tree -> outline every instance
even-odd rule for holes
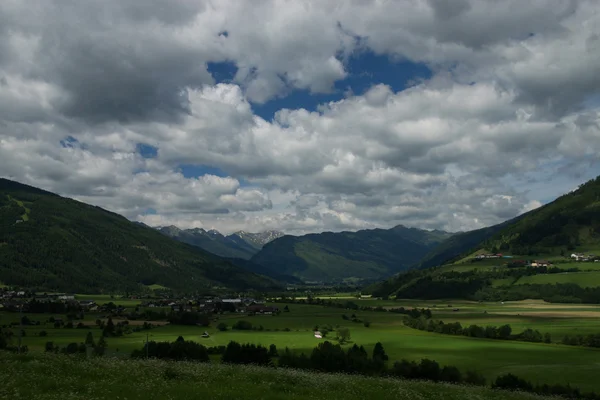
[[[55,348],[53,342],[50,341],[45,343],[45,351],[48,352],[53,352]]]
[[[227,329],[228,327],[226,323],[222,322],[217,325],[217,329],[220,331],[227,331]]]
[[[252,323],[248,321],[247,321],[242,320],[238,321],[233,325],[232,329],[237,330],[252,330]]]
[[[369,326],[370,328],[371,322],[367,320],[364,320],[363,325],[368,328]]]
[[[382,344],[379,342],[377,342],[373,350],[373,352],[372,356],[373,360],[387,361],[389,357],[386,354]]]
[[[109,317],[106,324],[105,329],[105,331],[109,333],[111,335],[114,333],[115,327],[111,317]]]
[[[283,310],[285,312],[290,312],[288,305],[286,305]]]
[[[94,347],[95,345],[95,344],[92,333],[91,331],[87,333],[85,341],[85,345],[90,347]]]
[[[277,348],[275,344],[271,344],[269,347],[269,351],[268,353],[269,357],[277,357],[278,355],[278,353]]]
[[[177,337],[176,342],[184,342],[185,340],[182,336],[178,336],[178,339]]]
[[[43,330],[39,332],[39,336],[42,337],[46,337],[47,335],[47,331]]]
[[[550,333],[545,333],[544,338],[544,343],[551,343],[551,337]]]
[[[499,338],[502,339],[508,339],[510,336],[512,332],[512,328],[507,324],[506,324],[499,327],[497,333]]]
[[[74,354],[78,353],[79,349],[79,347],[77,343],[69,343],[63,350],[64,353],[67,354]]]
[[[94,349],[94,354],[97,356],[102,356],[105,354],[105,350],[107,346],[106,340],[105,340],[104,336],[101,336],[97,344]]]
[[[340,343],[344,343],[350,340],[351,336],[349,328],[345,327],[341,327],[337,329],[337,339]]]

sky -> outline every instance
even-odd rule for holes
[[[398,226],[463,231],[492,225],[538,207],[600,174],[600,8],[596,1],[492,1],[444,0],[370,1],[109,0],[93,2],[40,0],[3,0],[0,4],[0,175],[107,209],[152,226],[176,225],[182,228],[215,228],[222,232],[278,230],[291,234]]]

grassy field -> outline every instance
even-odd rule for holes
[[[285,347],[308,352],[320,342],[312,334],[315,326],[347,326],[351,332],[351,342],[344,346],[350,346],[354,343],[365,346],[370,353],[376,342],[381,342],[392,361],[404,358],[414,360],[425,358],[433,359],[444,365],[455,365],[463,370],[475,368],[490,380],[503,373],[513,372],[537,383],[569,383],[583,389],[600,391],[600,384],[595,377],[599,368],[600,350],[551,344],[545,344],[479,339],[429,333],[408,328],[402,324],[403,315],[390,313],[352,311],[324,306],[289,304],[290,311],[276,316],[247,316],[232,314],[221,316],[219,321],[206,327],[168,325],[115,338],[108,338],[109,354],[126,357],[132,350],[142,348],[148,334],[151,341],[172,341],[181,335],[187,340],[195,340],[207,346],[225,345],[231,340],[267,345],[274,344],[281,349]],[[600,333],[600,306],[546,304],[540,301],[495,303],[482,303],[462,301],[387,301],[372,299],[354,301],[362,305],[380,305],[384,307],[428,307],[433,310],[434,318],[448,322],[459,321],[463,324],[498,325],[509,323],[515,332],[530,328],[551,333],[555,342],[566,334]],[[43,325],[27,327],[23,342],[32,350],[42,351],[47,340],[63,346],[71,342],[83,342],[88,329],[55,328],[50,324],[44,324],[49,315],[29,315],[30,319],[40,321]],[[231,327],[237,320],[249,320],[255,326],[263,326],[263,331],[218,331],[215,326],[221,321]],[[350,316],[354,312],[359,319],[371,321],[370,327],[342,319],[343,314]],[[93,323],[98,316],[88,315],[86,319],[95,338],[102,332]],[[18,320],[18,314],[0,314],[0,326]],[[205,330],[211,335],[208,339],[200,337]],[[48,337],[39,337],[41,330],[47,331]],[[457,313],[452,308],[460,308]]]
[[[157,284],[153,284],[151,285],[147,285],[148,288],[152,290],[163,290],[168,289],[167,287]]]
[[[155,360],[146,361],[122,360],[106,358],[83,360],[72,357],[53,355],[18,356],[0,351],[0,398],[7,399],[25,398],[39,400],[72,399],[99,400],[103,399],[158,400],[176,399],[180,400],[204,398],[223,399],[305,400],[310,399],[346,400],[381,399],[399,400],[420,399],[469,400],[508,400],[545,399],[538,396],[515,392],[498,391],[487,388],[379,378],[373,378],[336,374],[322,374],[294,370],[212,364],[172,363]]]
[[[591,272],[569,272],[554,274],[542,274],[522,277],[513,284],[517,285],[528,284],[552,284],[563,283],[561,284],[571,283],[576,284],[582,287],[596,287],[600,286],[600,271],[593,271]]]

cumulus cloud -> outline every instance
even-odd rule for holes
[[[223,231],[277,229],[292,233],[408,225],[432,229],[465,230],[497,223],[535,208],[574,179],[582,181],[599,173],[600,129],[600,85],[595,73],[600,67],[600,15],[596,2],[442,1],[387,2],[281,1],[150,1],[110,1],[85,5],[75,2],[9,0],[0,4],[0,175],[59,192],[154,225],[215,228]],[[281,108],[270,121],[255,114],[255,106],[301,90],[313,94],[332,93],[335,84],[349,77],[348,60],[366,50],[398,60],[425,64],[433,75],[397,92],[389,82],[377,82],[362,94],[351,89],[339,100],[323,103],[315,110]],[[555,192],[529,190],[517,177],[531,175],[539,187],[546,179],[542,175],[562,180]],[[237,70],[229,83],[217,82],[208,69],[212,62],[234,64]],[[208,166],[219,171],[193,175],[180,173],[181,165]],[[157,149],[150,159],[138,152],[139,142]]]

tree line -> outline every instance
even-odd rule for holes
[[[132,357],[137,359],[148,357],[179,361],[210,362],[209,354],[221,354],[221,362],[231,364],[250,364],[271,367],[290,368],[310,370],[326,373],[344,373],[405,379],[413,379],[486,386],[486,379],[476,371],[461,372],[456,366],[441,366],[435,360],[423,359],[418,362],[403,359],[388,366],[388,357],[381,343],[376,344],[370,355],[363,346],[355,344],[345,350],[340,345],[325,341],[320,343],[308,354],[293,351],[287,348],[279,352],[274,344],[267,347],[251,344],[242,344],[232,341],[226,346],[207,347],[192,341],[186,341],[181,336],[174,342],[150,342],[142,348],[133,352]],[[584,393],[578,389],[567,385],[535,385],[511,373],[497,377],[491,384],[492,388],[525,391],[545,395],[559,396],[567,398],[600,399],[594,392]],[[279,359],[275,363],[274,358]]]
[[[517,334],[512,334],[512,329],[510,325],[506,324],[498,327],[494,326],[480,326],[473,324],[467,327],[463,327],[460,322],[446,323],[440,320],[436,321],[432,320],[425,320],[421,318],[415,318],[405,317],[403,321],[405,325],[415,329],[443,334],[503,340],[513,340],[529,342],[546,343],[551,343],[551,336],[549,333],[543,334],[537,330],[527,329]]]
[[[541,299],[548,302],[557,303],[581,303],[600,304],[600,287],[590,287],[584,288],[572,283],[540,284],[508,285],[495,287],[491,284],[497,279],[512,278],[516,280],[521,277],[548,273],[553,274],[567,271],[554,267],[540,267],[536,268],[499,268],[489,271],[482,271],[474,270],[461,272],[451,271],[432,275],[436,268],[418,271],[410,271],[367,289],[373,296],[385,298],[392,294],[398,299],[408,298],[430,300],[442,298],[456,298],[480,301],[515,301],[527,299]]]
[[[572,336],[568,335],[564,336],[561,342],[562,344],[574,346],[582,346],[587,347],[600,348],[600,334],[590,334],[586,335],[574,335]]]

